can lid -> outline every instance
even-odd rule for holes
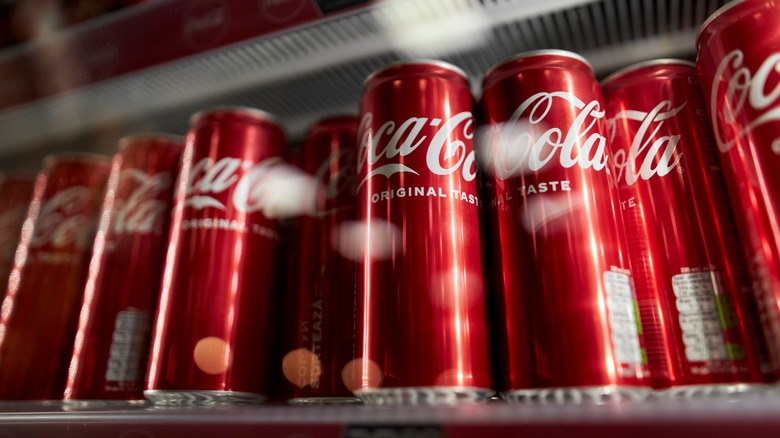
[[[280,126],[282,126],[278,118],[272,114],[262,110],[250,107],[234,106],[220,106],[209,109],[200,111],[191,116],[190,121],[189,120],[191,126],[207,116],[219,113],[236,113],[245,115],[273,123]]]
[[[98,154],[82,152],[63,152],[61,153],[56,153],[48,155],[43,158],[43,167],[49,167],[59,162],[75,161],[92,162],[106,165],[110,164],[111,158],[107,156]]]
[[[661,59],[657,59],[635,63],[618,70],[611,74],[601,81],[601,85],[604,86],[611,82],[620,78],[627,74],[647,67],[667,65],[679,65],[694,68],[696,67],[695,63],[686,60],[670,58],[663,58]]]
[[[718,9],[706,19],[700,27],[697,33],[695,41],[699,42],[698,41],[702,35],[705,29],[710,25],[717,19],[725,13],[735,7],[745,2],[747,0],[733,0]]]
[[[125,136],[119,139],[117,149],[121,151],[130,144],[139,141],[147,140],[156,141],[154,140],[178,144],[180,147],[184,140],[184,136],[147,132],[149,133],[138,133]]]
[[[483,76],[483,80],[488,77],[497,69],[509,63],[522,59],[540,56],[559,56],[574,59],[583,63],[593,72],[593,67],[583,56],[567,50],[555,49],[543,49],[539,50],[535,50],[518,53],[502,60],[490,67]]]
[[[448,62],[434,59],[421,58],[423,59],[416,59],[396,61],[378,69],[367,76],[363,82],[361,87],[365,88],[367,84],[377,76],[386,71],[400,66],[411,65],[430,65],[446,69],[455,73],[462,77],[468,82],[468,74],[461,68]]]

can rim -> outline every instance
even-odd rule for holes
[[[76,159],[86,161],[99,162],[97,163],[109,164],[111,160],[111,157],[95,153],[81,152],[61,152],[47,155],[42,159],[43,167],[48,167],[59,161],[64,161],[67,159]]]
[[[557,55],[577,60],[583,62],[590,70],[592,72],[594,71],[593,67],[586,58],[579,54],[571,51],[560,49],[540,49],[538,50],[534,50],[522,52],[508,57],[494,64],[487,70],[483,76],[483,80],[494,73],[494,71],[506,64],[518,60],[533,57],[549,55]]]
[[[140,133],[132,134],[121,137],[118,141],[117,149],[121,151],[131,142],[141,140],[167,140],[172,142],[181,143],[184,141],[184,137],[179,135],[148,132],[142,132]]]
[[[237,106],[217,106],[209,109],[199,111],[192,115],[189,120],[190,126],[194,125],[203,118],[210,115],[218,113],[227,112],[239,113],[247,115],[282,126],[280,120],[274,115],[266,111],[251,107]]]
[[[681,59],[671,58],[661,58],[652,60],[635,63],[622,68],[612,73],[600,82],[602,86],[603,86],[610,82],[615,80],[631,72],[647,67],[663,65],[683,65],[689,67],[696,68],[696,64],[693,62]]]
[[[417,59],[409,59],[396,61],[379,68],[367,76],[362,83],[362,88],[365,88],[370,81],[380,74],[388,70],[399,66],[410,65],[431,65],[444,68],[453,72],[464,78],[467,82],[469,79],[468,74],[460,67],[449,62],[435,59],[425,58],[421,58]]]
[[[740,4],[744,3],[747,0],[733,0],[728,3],[722,6],[713,13],[703,22],[698,31],[696,35],[695,41],[698,42],[704,31],[714,21],[729,10],[735,7]]]

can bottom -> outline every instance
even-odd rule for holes
[[[214,391],[204,390],[200,391],[158,390],[146,390],[143,395],[153,404],[157,406],[210,406],[233,405],[262,404],[266,399],[264,395],[250,393],[229,391]]]
[[[653,391],[649,388],[640,386],[629,386],[607,385],[603,386],[573,387],[514,390],[504,392],[500,395],[509,403],[524,404],[603,404],[608,403],[641,401],[647,399]]]
[[[63,406],[73,409],[83,408],[104,407],[102,406],[117,407],[145,406],[148,402],[142,399],[126,400],[118,400],[76,399],[68,399],[62,401]]]
[[[683,399],[717,398],[721,397],[736,398],[744,398],[761,397],[766,395],[773,390],[772,385],[756,383],[725,383],[722,384],[682,385],[656,391],[656,396],[660,398]]]
[[[451,405],[483,402],[489,399],[495,391],[483,388],[459,387],[404,387],[400,388],[379,388],[358,390],[353,393],[367,405],[410,405],[414,406],[425,405]]]
[[[299,397],[288,400],[288,404],[301,406],[330,405],[351,405],[362,404],[362,402],[359,398],[351,397]]]

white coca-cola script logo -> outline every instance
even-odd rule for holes
[[[598,172],[606,167],[607,162],[606,139],[599,131],[598,123],[606,114],[597,100],[585,103],[569,92],[540,92],[529,97],[521,104],[507,121],[498,126],[493,127],[490,133],[493,146],[486,148],[487,161],[493,167],[497,178],[504,179],[524,173],[524,170],[537,171],[543,168],[558,155],[557,160],[561,167],[570,168],[576,165],[584,169],[592,168]],[[548,115],[552,113],[556,103],[564,102],[577,111],[576,117],[566,131],[547,122]]]
[[[115,233],[145,233],[154,232],[160,234],[163,230],[163,224],[165,217],[167,202],[156,198],[162,193],[166,192],[172,183],[172,178],[169,172],[162,172],[152,176],[138,169],[126,169],[120,175],[120,180],[130,179],[137,185],[131,194],[124,200],[116,200],[114,208],[115,216],[112,228]]]
[[[325,182],[325,198],[329,200],[335,199],[342,194],[348,191],[354,192],[356,180],[355,157],[354,152],[348,149],[344,149],[331,152],[319,167],[315,173],[315,180]],[[332,173],[331,169],[334,165],[337,166],[337,171]]]
[[[687,101],[677,107],[673,107],[671,101],[666,100],[661,102],[648,112],[632,110],[624,110],[617,114],[607,122],[610,139],[614,144],[617,128],[617,122],[622,119],[641,122],[640,127],[636,132],[629,149],[621,149],[613,154],[613,161],[618,173],[617,178],[618,182],[624,181],[629,185],[633,185],[638,179],[647,180],[656,175],[664,176],[670,173],[679,162],[682,157],[682,153],[676,154],[676,149],[681,137],[679,134],[658,136],[659,131],[663,129],[666,121],[674,117],[686,106]]]
[[[438,175],[449,175],[460,169],[464,180],[471,181],[476,177],[476,163],[473,149],[469,151],[464,140],[459,139],[452,141],[448,140],[456,130],[460,130],[464,139],[470,141],[473,137],[473,120],[471,112],[461,112],[446,120],[437,118],[411,117],[398,125],[393,121],[386,121],[375,131],[371,128],[373,113],[368,113],[363,116],[358,130],[359,150],[357,173],[359,173],[366,164],[375,165],[383,158],[392,159],[397,156],[406,157],[427,141],[428,137],[420,134],[427,125],[438,129],[427,145],[426,164],[431,173]],[[358,185],[358,189],[371,178],[381,174],[387,178],[396,173],[409,172],[419,176],[418,171],[399,163],[390,163],[376,166]],[[457,161],[450,164],[442,162],[457,157]]]
[[[774,53],[765,60],[753,75],[747,67],[743,66],[744,56],[742,50],[734,50],[724,57],[716,70],[711,91],[711,117],[717,143],[721,152],[725,152],[731,149],[739,139],[746,135],[752,130],[769,122],[780,120],[780,105],[773,105],[780,96],[780,79],[777,75],[780,71],[780,53]],[[755,110],[764,112],[750,121],[750,123],[735,132],[732,138],[726,138],[723,125],[734,124],[745,108],[746,103]],[[780,137],[772,141],[772,149],[775,154],[780,154]],[[767,84],[771,82],[777,83],[773,90],[766,90]],[[725,94],[721,90],[721,84],[726,83]]]
[[[283,163],[282,159],[277,157],[267,159],[252,166],[251,162],[229,157],[223,158],[216,162],[212,158],[207,157],[198,161],[191,169],[186,185],[186,198],[183,205],[199,209],[210,207],[225,211],[227,206],[214,197],[235,185],[231,200],[234,207],[241,211],[250,212],[260,211],[268,207],[264,202],[264,194],[274,185],[272,169]],[[242,170],[246,172],[239,177]]]
[[[16,248],[16,244],[20,236],[21,226],[26,214],[26,208],[22,207],[16,207],[8,210],[0,216],[0,261],[13,259],[13,254]]]
[[[74,243],[80,248],[84,248],[87,244],[92,231],[88,217],[85,213],[91,200],[92,191],[88,188],[83,186],[77,186],[68,188],[57,193],[50,199],[42,203],[38,217],[36,221],[30,245],[34,248],[50,243],[55,248],[62,247]]]

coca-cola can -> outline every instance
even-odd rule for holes
[[[503,397],[513,402],[574,400],[599,402],[616,399],[641,399],[649,393],[645,380],[648,370],[641,337],[634,290],[619,210],[617,187],[610,167],[605,112],[601,90],[587,61],[577,54],[554,49],[521,54],[492,68],[483,78],[482,114],[484,118],[479,141],[480,162],[485,166],[489,225],[499,327],[497,331]]]
[[[756,335],[746,310],[750,287],[704,102],[694,64],[688,61],[662,59],[632,65],[613,74],[602,82],[608,120],[609,139],[619,190],[620,204],[628,238],[628,252],[637,295],[652,383],[656,389],[673,387],[667,393],[688,396],[722,391],[731,394],[751,387],[743,383],[762,382]]]
[[[14,256],[33,191],[34,175],[10,173],[0,173],[0,294],[5,294],[8,278],[13,267]]]
[[[697,66],[723,169],[751,277],[770,358],[767,370],[776,374],[780,371],[780,228],[777,223],[780,209],[780,179],[776,176],[780,165],[780,76],[777,68],[780,62],[780,2],[775,0],[746,0],[732,2],[717,12],[704,23],[697,38],[698,51]]]
[[[342,381],[342,370],[353,358],[356,262],[340,252],[336,238],[344,226],[349,227],[356,217],[356,200],[355,196],[357,151],[356,144],[359,119],[355,116],[333,116],[318,121],[308,131],[297,158],[297,165],[317,182],[318,188],[316,210],[310,214],[293,219],[289,225],[290,244],[287,269],[286,317],[284,324],[286,337],[282,367],[286,379],[284,391],[292,404],[346,404],[358,401]]]
[[[65,390],[64,399],[69,402],[142,402],[152,323],[158,298],[168,232],[174,181],[178,172],[182,147],[182,138],[155,134],[141,134],[121,139],[118,144],[119,152],[114,156],[97,233]]]
[[[0,317],[0,400],[58,400],[62,398],[69,361],[75,337],[80,305],[83,295],[97,220],[110,167],[108,158],[96,155],[69,153],[49,156],[43,160],[43,168],[36,179],[33,197],[22,231]]]
[[[360,262],[357,278],[356,357],[344,370],[344,379],[356,395],[369,404],[439,404],[482,400],[493,393],[489,359],[482,238],[480,231],[481,199],[479,195],[473,141],[472,99],[466,74],[455,66],[439,61],[421,61],[393,65],[372,74],[364,83],[358,139],[357,223],[339,233],[339,245]]]
[[[279,368],[272,361],[278,328],[276,324],[280,239],[279,221],[271,216],[274,210],[267,200],[284,188],[275,186],[272,169],[281,164],[286,147],[283,131],[270,115],[259,110],[239,108],[218,108],[193,115],[186,140],[181,169],[174,196],[174,207],[157,317],[153,334],[145,397],[156,404],[229,404],[262,402],[268,393],[271,373]]]

